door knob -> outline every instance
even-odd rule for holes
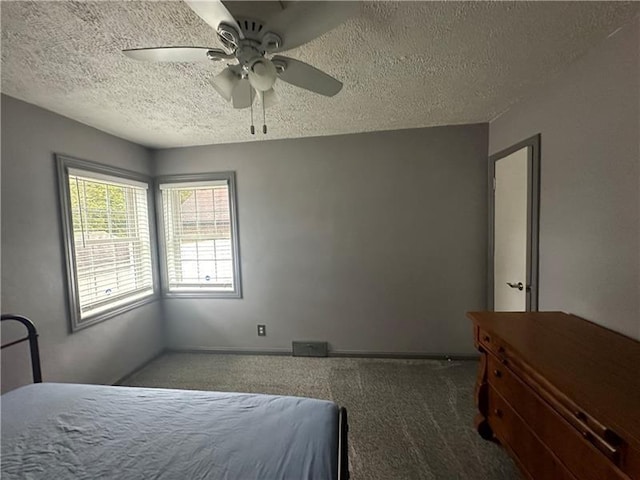
[[[507,285],[512,288],[515,288],[521,291],[524,289],[524,285],[522,282],[514,283],[507,282]]]

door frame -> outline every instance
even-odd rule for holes
[[[537,134],[490,156],[488,163],[488,203],[489,207],[488,272],[488,309],[493,311],[494,305],[494,249],[495,201],[495,165],[497,161],[523,148],[528,148],[528,182],[527,205],[527,225],[528,229],[527,246],[526,311],[538,311],[539,283],[539,222],[540,200],[540,170],[541,134]]]

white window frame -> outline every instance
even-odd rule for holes
[[[242,284],[240,264],[240,254],[237,212],[236,179],[235,172],[225,172],[198,174],[162,176],[155,179],[156,205],[158,232],[158,241],[161,260],[161,276],[162,296],[169,298],[242,298]],[[216,290],[199,287],[172,289],[170,287],[166,238],[167,233],[164,221],[164,211],[163,188],[174,186],[198,186],[224,182],[228,185],[232,258],[233,284],[233,290]]]
[[[154,218],[153,186],[151,178],[139,173],[75,158],[56,154],[55,157],[57,166],[62,225],[62,232],[67,274],[67,287],[71,328],[72,332],[85,328],[154,301],[158,299],[158,291],[156,229]],[[112,179],[115,183],[119,178],[124,183],[140,183],[146,185],[147,199],[148,224],[151,259],[152,291],[147,294],[132,295],[128,301],[116,297],[112,308],[108,303],[97,312],[82,315],[80,305],[80,299],[76,274],[76,262],[69,180],[69,174],[83,173],[87,178],[104,179]]]

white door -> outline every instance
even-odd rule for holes
[[[527,311],[527,283],[528,223],[529,147],[525,147],[509,155],[499,159],[495,163],[494,224],[494,254],[493,258],[494,278],[494,311]]]

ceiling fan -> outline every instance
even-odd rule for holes
[[[226,100],[231,102],[234,108],[247,108],[252,106],[256,96],[260,97],[263,109],[272,105],[278,100],[273,87],[277,79],[307,90],[331,97],[337,94],[342,88],[342,82],[302,61],[279,55],[271,55],[279,52],[292,49],[306,43],[339,25],[355,12],[356,2],[322,2],[318,1],[276,2],[283,9],[263,22],[253,18],[234,17],[223,3],[217,0],[185,0],[186,4],[209,25],[215,30],[223,48],[195,47],[180,46],[126,49],[122,52],[132,59],[159,62],[199,62],[237,60],[235,64],[230,64],[210,81],[215,90]],[[266,125],[262,129],[266,134]]]

